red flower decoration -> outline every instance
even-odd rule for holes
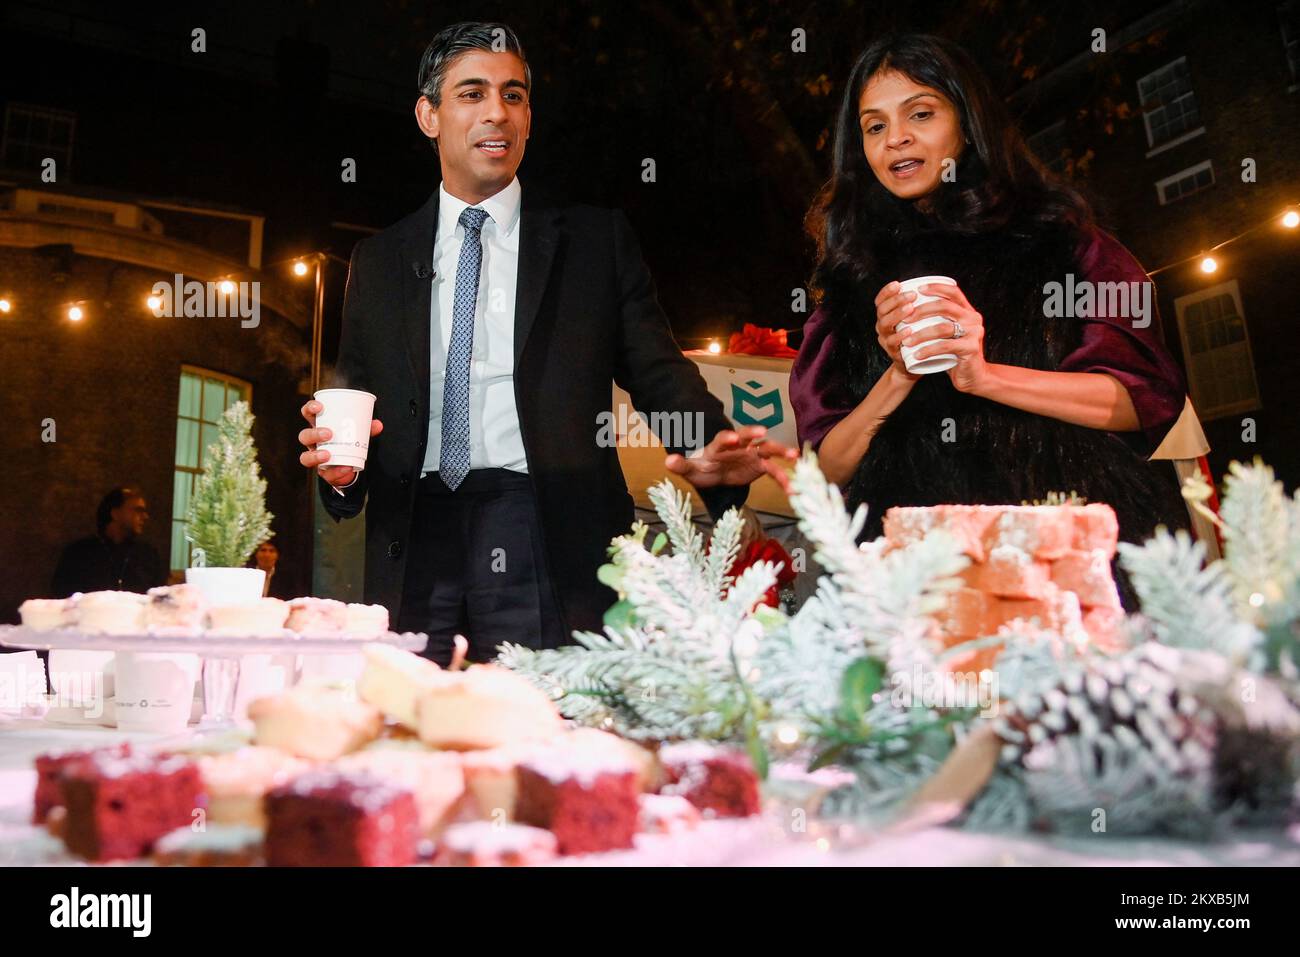
[[[793,583],[797,576],[792,567],[792,558],[776,539],[765,537],[750,544],[738,557],[728,572],[733,582],[738,579],[741,573],[750,566],[762,560],[780,564],[776,583],[768,589],[760,602],[775,608],[779,606],[778,590]]]

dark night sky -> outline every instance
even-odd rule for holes
[[[109,4],[68,2],[8,4],[0,69],[6,98],[71,110],[79,116],[72,179],[76,184],[230,205],[267,214],[267,262],[330,243],[346,257],[348,240],[327,233],[331,220],[385,227],[421,203],[437,180],[435,157],[414,125],[415,77],[421,51],[437,28],[460,19],[505,19],[521,34],[534,72],[534,130],[520,174],[525,189],[557,198],[623,207],[637,228],[678,336],[725,334],[743,321],[796,328],[804,318],[790,311],[791,289],[805,284],[812,259],[800,221],[815,188],[825,178],[830,118],[853,57],[870,38],[891,27],[930,30],[960,38],[1007,92],[1021,82],[1026,65],[1052,66],[1086,44],[1089,25],[1127,23],[1144,4],[1039,3],[992,0],[912,4],[710,2],[428,3],[396,2]],[[358,160],[359,183],[342,184],[337,172],[343,156]],[[190,30],[206,30],[208,53],[190,52]],[[657,163],[658,182],[641,182],[642,161],[649,156]],[[807,52],[790,51],[793,29],[806,30]]]

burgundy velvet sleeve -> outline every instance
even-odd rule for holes
[[[1097,296],[1099,314],[1083,320],[1082,342],[1059,366],[1060,371],[1102,373],[1111,375],[1127,388],[1140,424],[1153,451],[1184,408],[1186,387],[1182,372],[1164,345],[1158,309],[1152,295],[1150,323],[1146,328],[1134,328],[1132,318],[1103,315],[1104,305]],[[1148,282],[1148,276],[1133,256],[1116,238],[1094,227],[1089,232],[1080,251],[1081,278],[1092,283],[1111,282]]]
[[[831,384],[829,358],[833,345],[829,319],[819,307],[805,324],[803,341],[791,370],[788,392],[795,419],[799,444],[811,443],[814,449],[818,448],[828,432],[852,410],[852,406],[839,406],[833,397],[836,393]]]

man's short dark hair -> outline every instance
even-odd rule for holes
[[[112,511],[120,507],[127,501],[142,497],[142,493],[138,489],[128,486],[115,488],[107,493],[98,505],[96,515],[98,531],[102,533],[112,520]]]
[[[428,99],[435,108],[441,105],[441,89],[447,72],[453,62],[463,54],[476,50],[514,53],[523,62],[525,90],[531,94],[531,72],[521,42],[513,30],[505,24],[488,22],[462,22],[444,28],[431,40],[422,57],[417,80],[420,94]],[[431,139],[431,143],[436,150],[436,139]]]

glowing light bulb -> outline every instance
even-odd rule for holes
[[[1215,272],[1218,267],[1217,261],[1212,256],[1205,256],[1200,263],[1200,267],[1201,271],[1207,274]]]
[[[307,275],[308,269],[307,265],[303,260],[299,260],[294,263],[293,270],[295,274],[300,277]]]
[[[235,289],[234,283],[230,280],[226,279],[221,282],[219,287],[221,292],[226,295],[229,295],[233,293]]]
[[[1285,228],[1293,229],[1300,225],[1300,212],[1293,210],[1289,210],[1283,216],[1281,222]]]
[[[147,305],[150,310],[156,312],[160,310],[162,306],[162,301],[161,297],[155,295],[153,296],[149,296],[147,300]]]
[[[722,352],[721,345],[715,340],[711,340],[708,346],[708,352],[712,354],[718,354]]]
[[[84,315],[83,310],[78,306],[74,305],[69,308],[67,314],[70,321],[79,321],[83,319]]]
[[[5,298],[0,298],[0,313],[8,313],[11,311],[12,305],[9,299]]]

